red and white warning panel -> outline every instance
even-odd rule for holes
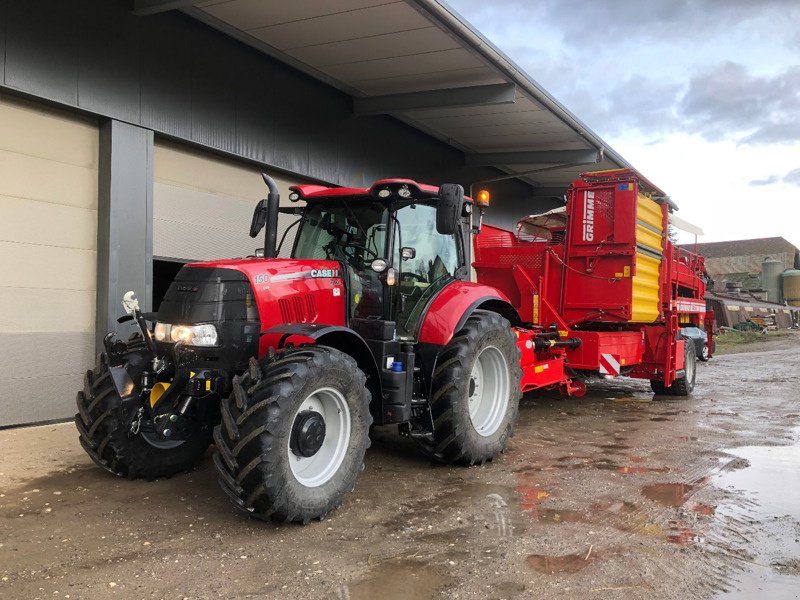
[[[620,374],[620,362],[619,357],[608,353],[604,353],[600,355],[599,368],[599,372],[604,375],[617,376]]]

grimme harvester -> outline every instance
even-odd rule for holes
[[[557,387],[567,394],[582,395],[586,376],[620,374],[650,379],[655,393],[689,394],[695,382],[694,357],[679,335],[681,324],[702,324],[705,314],[702,258],[674,248],[667,236],[669,205],[666,196],[632,171],[585,174],[570,189],[566,210],[525,218],[516,233],[481,224],[489,195],[481,191],[473,202],[458,185],[427,186],[405,179],[382,180],[367,188],[292,187],[289,199],[306,205],[281,208],[275,182],[264,176],[271,193],[255,209],[250,234],[255,238],[266,225],[265,246],[255,257],[184,265],[156,313],[142,313],[131,291],[123,301],[127,316],[140,329],[125,342],[109,332],[95,368],[87,372],[75,419],[82,445],[98,465],[121,477],[154,479],[190,469],[213,442],[220,485],[236,506],[259,518],[306,522],[338,507],[362,468],[371,424],[395,424],[431,458],[468,465],[488,461],[504,449],[512,433],[522,391]],[[278,258],[277,227],[279,212],[298,216],[292,259]],[[478,282],[470,281],[473,264]]]

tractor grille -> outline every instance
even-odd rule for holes
[[[305,295],[297,295],[290,298],[282,298],[278,300],[279,309],[281,314],[282,323],[298,323],[313,322],[317,316],[317,311],[314,298],[310,293]]]

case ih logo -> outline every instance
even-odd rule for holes
[[[583,215],[583,224],[582,237],[583,241],[593,241],[594,237],[594,222],[595,202],[594,191],[586,191]]]
[[[339,269],[312,269],[311,272],[311,278],[339,278]]]

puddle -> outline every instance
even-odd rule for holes
[[[642,486],[642,494],[647,498],[666,506],[675,507],[679,507],[684,504],[688,495],[694,488],[692,485],[683,483],[659,483]]]
[[[667,467],[652,467],[630,466],[626,466],[622,467],[619,467],[616,469],[618,473],[625,474],[636,474],[662,473],[667,473],[671,470]]]
[[[347,586],[347,593],[344,597],[353,600],[372,600],[376,598],[383,600],[403,600],[407,598],[413,598],[421,600],[436,598],[440,591],[452,583],[452,578],[439,568],[420,561],[408,559],[396,559],[384,562],[372,568],[367,578]]]
[[[695,531],[689,528],[683,527],[672,527],[669,534],[666,537],[667,541],[682,546],[689,546],[703,543],[705,541],[704,537],[699,534]]]
[[[523,511],[530,512],[537,511],[539,508],[539,503],[544,499],[549,497],[549,493],[540,488],[527,484],[521,484],[516,487],[516,491],[519,497],[520,507]]]
[[[526,560],[528,566],[535,571],[548,574],[563,573],[577,573],[590,565],[603,556],[601,552],[595,551],[592,547],[588,547],[586,552],[582,553],[557,556],[534,554],[529,555]]]
[[[771,598],[796,598],[800,587],[800,561],[800,495],[800,440],[791,446],[754,446],[731,449],[726,452],[746,461],[750,465],[734,471],[725,470],[715,476],[714,484],[733,494],[731,500],[720,505],[715,512],[726,522],[745,522],[753,524],[746,540],[728,539],[732,546],[746,541],[747,549],[753,557],[747,571],[736,575],[731,585],[736,588],[717,597],[728,599]]]
[[[568,523],[582,522],[586,520],[584,515],[580,511],[569,509],[539,509],[534,516],[537,521],[549,523],[555,523],[570,522]]]

